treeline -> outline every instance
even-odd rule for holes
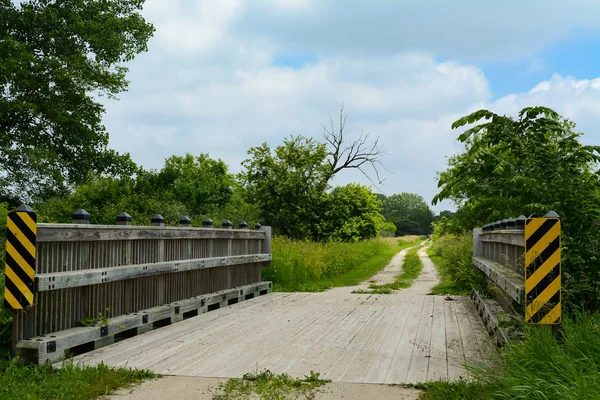
[[[176,225],[182,216],[190,216],[193,226],[200,226],[205,218],[211,218],[217,227],[224,220],[272,225],[276,233],[294,239],[356,241],[383,235],[429,234],[434,216],[424,200],[416,194],[405,193],[386,196],[374,193],[370,187],[354,183],[332,188],[329,182],[333,176],[325,144],[300,136],[288,138],[273,150],[266,144],[250,149],[242,173],[233,175],[225,162],[211,158],[208,154],[177,156],[167,158],[163,167],[157,170],[146,170],[133,164],[131,176],[109,176],[105,174],[89,174],[86,182],[76,186],[69,193],[59,193],[45,199],[39,199],[33,203],[41,222],[70,222],[73,211],[82,208],[91,213],[91,223],[113,225],[116,215],[124,211],[132,216],[134,224],[144,225],[149,223],[149,217],[160,212],[167,225]],[[18,205],[18,199],[9,199],[11,203],[9,208]]]

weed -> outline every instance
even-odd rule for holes
[[[393,289],[383,288],[380,288],[376,289],[357,289],[352,291],[353,294],[389,294],[393,293]]]
[[[77,325],[80,326],[88,327],[98,325],[107,325],[111,322],[110,321],[107,317],[100,312],[99,311],[96,317],[85,317],[78,321],[77,320]],[[111,310],[110,307],[106,307],[106,314],[109,314]]]
[[[295,399],[301,397],[309,399],[313,398],[318,388],[331,381],[321,379],[319,373],[310,371],[310,374],[301,379],[292,378],[287,374],[275,374],[267,369],[256,373],[246,373],[241,379],[235,378],[230,379],[224,383],[220,383],[217,388],[219,392],[212,398],[215,400],[227,400],[252,398],[269,400],[288,399]]]

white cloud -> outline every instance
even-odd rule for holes
[[[540,9],[530,28],[516,25],[534,9],[528,3],[516,14],[503,3],[493,3],[488,10],[505,23],[493,27],[491,19],[477,20],[476,16],[483,12],[482,3],[469,1],[452,5],[452,9],[440,11],[448,3],[428,0],[429,12],[410,3],[401,7],[390,1],[371,8],[364,1],[335,9],[336,2],[283,1],[268,7],[265,2],[253,2],[205,0],[199,2],[148,0],[145,13],[158,29],[149,46],[150,51],[138,57],[130,66],[130,91],[121,95],[121,101],[107,103],[106,125],[111,135],[111,146],[122,152],[130,152],[134,160],[147,168],[159,168],[168,155],[207,152],[226,161],[234,172],[238,171],[248,149],[265,141],[274,146],[291,134],[301,134],[322,138],[322,124],[327,124],[343,101],[348,115],[347,133],[357,137],[362,130],[379,136],[389,155],[383,160],[393,174],[384,173],[385,183],[381,188],[388,194],[405,191],[420,193],[428,202],[437,192],[435,174],[446,167],[446,157],[462,149],[450,127],[453,121],[471,111],[486,107],[498,112],[515,115],[521,107],[540,104],[548,105],[578,122],[580,127],[595,133],[600,107],[600,79],[586,81],[557,75],[526,92],[513,94],[494,101],[485,74],[475,65],[453,61],[436,61],[441,45],[454,55],[471,50],[474,58],[495,56],[510,47],[517,52],[534,48],[547,39],[524,38],[516,44],[508,40],[518,27],[520,35],[531,29],[539,29],[551,36],[563,35],[562,28],[548,27],[538,22],[562,19],[567,23],[589,24],[586,16],[578,19],[569,11],[557,16]],[[273,57],[283,49],[291,53],[313,52],[319,54],[318,59],[296,69],[272,64]],[[334,183],[344,184],[350,181],[369,182],[357,172],[345,172]],[[595,6],[590,5],[587,15],[595,15]]]

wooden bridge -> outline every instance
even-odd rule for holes
[[[252,231],[245,223],[236,229],[228,222],[216,229],[208,219],[201,228],[189,227],[189,219],[182,219],[179,227],[165,227],[163,218],[155,215],[150,226],[132,226],[130,217],[124,213],[117,217],[117,225],[88,225],[89,215],[82,211],[74,214],[74,224],[36,224],[35,300],[32,306],[14,312],[13,335],[15,352],[24,359],[42,364],[47,361],[57,363],[72,355],[76,363],[147,368],[161,374],[212,377],[235,377],[263,368],[300,377],[312,370],[334,381],[397,384],[470,377],[462,365],[468,360],[488,360],[496,350],[473,302],[467,296],[432,296],[428,294],[438,282],[436,271],[423,249],[418,253],[425,268],[411,288],[390,295],[356,294],[352,290],[365,286],[332,289],[323,293],[271,293],[272,284],[261,280],[261,268],[271,262],[270,228],[257,226]],[[401,271],[404,251],[396,256],[388,267],[374,278],[378,282],[388,281]]]

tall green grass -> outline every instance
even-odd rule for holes
[[[371,277],[387,265],[393,256],[403,248],[412,246],[421,242],[421,238],[413,237],[408,241],[388,238],[368,240],[356,243],[296,241],[280,237],[275,237],[272,246],[273,260],[271,265],[263,270],[263,279],[273,281],[275,291],[322,291],[332,287],[347,286],[353,286]]]
[[[496,399],[567,400],[600,399],[600,315],[578,313],[573,316],[564,318],[561,331],[555,339],[550,326],[539,326],[531,325],[523,326],[524,337],[507,345],[497,361],[497,366],[470,365],[468,367],[475,381],[470,383],[464,382],[453,383],[439,382],[422,385],[427,391],[422,398],[434,400],[441,399]]]
[[[485,285],[483,275],[473,268],[472,261],[472,250],[473,242],[472,235],[469,233],[461,235],[445,235],[435,240],[427,252],[438,271],[440,276],[440,283],[433,289],[431,294],[438,295],[465,295],[469,293],[473,287],[483,290]]]

